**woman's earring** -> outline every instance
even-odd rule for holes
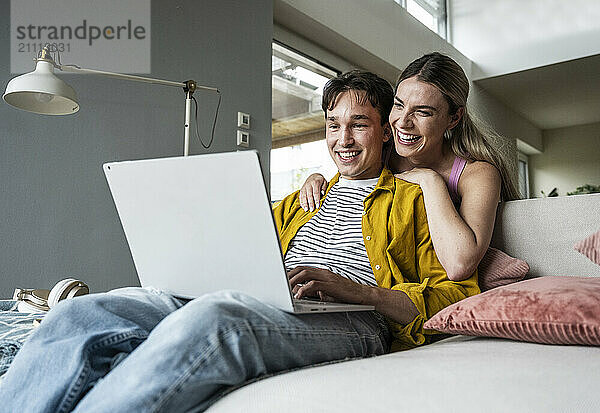
[[[451,129],[447,129],[444,133],[443,135],[444,139],[449,140],[452,138],[452,133]]]

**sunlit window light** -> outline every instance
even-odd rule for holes
[[[274,42],[272,64],[272,133],[273,141],[270,161],[271,183],[271,200],[278,200],[298,189],[310,174],[318,172],[330,179],[336,172],[335,165],[329,155],[325,142],[325,123],[320,104],[324,86],[330,78],[336,76],[336,72],[305,56],[299,54]]]
[[[431,30],[443,38],[446,38],[446,5],[445,0],[393,0],[399,5],[404,8],[414,17]]]
[[[423,8],[413,0],[407,0],[407,11],[432,31],[437,32],[437,23],[435,18]]]

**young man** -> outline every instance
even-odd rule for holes
[[[457,284],[449,281],[436,257],[430,239],[420,187],[394,178],[381,162],[382,147],[391,137],[387,121],[394,92],[386,81],[370,73],[354,71],[329,81],[324,91],[323,106],[326,117],[328,149],[340,172],[330,183],[321,208],[309,213],[300,208],[297,192],[287,197],[273,210],[295,296],[313,296],[340,301],[375,305],[376,311],[299,315],[289,314],[237,292],[221,292],[186,301],[153,289],[129,288],[67,300],[55,307],[20,351],[0,386],[0,404],[8,411],[87,412],[186,411],[192,408],[205,409],[224,389],[262,375],[323,362],[381,354],[426,343],[428,339],[422,327],[424,320],[449,304],[479,292],[475,276]]]

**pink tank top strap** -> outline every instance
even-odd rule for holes
[[[458,182],[467,162],[467,160],[460,157],[456,156],[454,160],[449,179],[448,186],[450,196],[453,202],[456,206],[460,205],[461,199],[458,193]]]

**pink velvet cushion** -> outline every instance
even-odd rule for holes
[[[548,276],[524,281],[496,288],[481,294],[460,301],[440,311],[425,323],[424,328],[446,333],[479,336],[489,336],[541,343],[554,344],[571,344],[600,345],[600,278],[557,276]]]
[[[581,253],[587,257],[596,264],[600,265],[600,230],[587,238],[579,242],[574,245],[574,249]]]
[[[497,249],[490,247],[485,254],[478,267],[478,275],[479,285],[482,292],[496,287],[505,285],[522,280],[529,271],[529,265],[524,261],[520,259],[512,257]]]

